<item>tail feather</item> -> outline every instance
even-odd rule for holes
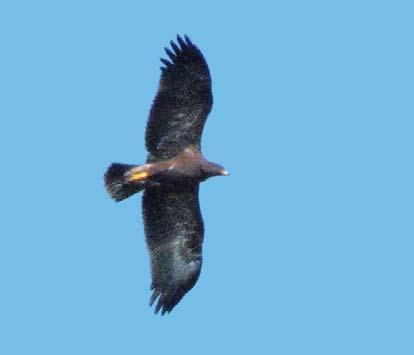
[[[109,166],[104,176],[105,187],[110,196],[117,202],[127,198],[132,195],[142,190],[145,186],[145,182],[137,183],[132,183],[128,182],[127,177],[127,173],[133,168],[137,165],[133,165],[118,163],[114,163]]]

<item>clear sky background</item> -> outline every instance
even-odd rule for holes
[[[413,137],[414,105],[413,5],[402,1],[202,1],[3,1],[0,5],[0,148],[1,159],[0,290],[0,354],[227,354],[414,354],[413,261],[414,242]],[[206,157],[225,166],[232,176],[212,179],[202,185],[200,196],[206,229],[202,274],[196,286],[168,316],[155,316],[148,306],[150,273],[141,217],[141,195],[116,205],[104,191],[102,175],[112,161],[144,163],[144,132],[148,111],[157,88],[162,50],[178,34],[186,34],[201,48],[209,64],[213,80],[214,106],[204,131],[203,150]]]

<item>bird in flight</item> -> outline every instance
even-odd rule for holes
[[[202,245],[204,233],[204,226],[200,210],[198,193],[200,182],[214,176],[229,175],[222,166],[204,159],[200,144],[203,128],[213,103],[210,72],[201,51],[186,37],[177,36],[177,42],[170,41],[171,48],[164,48],[169,59],[160,59],[163,64],[159,87],[150,111],[146,129],[145,140],[148,153],[145,165],[135,165],[116,163],[110,165],[104,176],[106,190],[115,201],[120,201],[138,192],[143,190],[142,209],[147,246],[150,255],[152,280],[151,288],[153,292],[150,301],[150,305],[156,303],[155,313],[168,314],[195,284],[199,278],[202,262]]]

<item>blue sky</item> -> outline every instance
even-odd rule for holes
[[[171,354],[257,353],[278,354],[414,354],[413,263],[414,210],[413,171],[414,72],[412,5],[407,1],[383,1],[197,2],[17,1],[0,4],[0,146],[2,166],[0,244],[0,354]],[[145,121],[158,84],[162,48],[178,34],[185,33],[202,49],[211,69],[215,103],[203,135],[204,156],[225,166],[232,176],[212,179],[202,185],[200,196],[206,229],[203,270],[198,283],[169,316],[155,316],[148,306],[150,273],[141,217],[140,195],[115,205],[104,192],[102,174],[112,161],[143,163]]]

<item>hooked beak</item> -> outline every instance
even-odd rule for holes
[[[221,175],[224,176],[229,176],[229,172],[226,170],[224,168],[221,172]]]

